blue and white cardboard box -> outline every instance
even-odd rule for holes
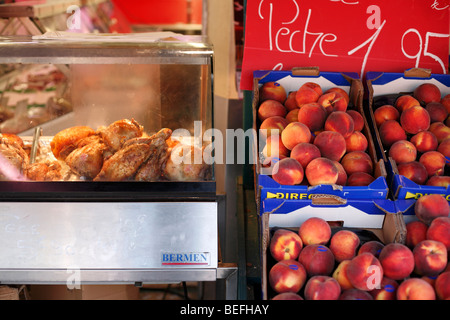
[[[312,199],[296,201],[280,199],[268,199],[262,200],[261,211],[262,215],[269,214],[268,227],[286,227],[299,226],[306,220],[312,217],[319,217],[327,221],[339,223],[346,227],[359,228],[382,228],[386,214],[397,214],[397,209],[394,202],[388,199],[344,199],[327,195],[313,196]]]
[[[376,152],[375,147],[368,124],[363,109],[363,86],[357,74],[353,73],[320,72],[306,68],[292,71],[268,71],[262,70],[254,72],[253,105],[253,126],[254,132],[258,132],[259,126],[259,121],[257,117],[257,111],[259,104],[259,89],[264,83],[273,81],[277,82],[284,87],[287,92],[296,91],[303,84],[307,82],[314,82],[318,84],[322,87],[323,92],[333,87],[339,87],[345,90],[349,94],[350,98],[349,109],[353,108],[361,113],[365,120],[365,125],[362,132],[366,135],[369,143],[368,152],[372,159],[374,164],[374,175],[376,179],[370,185],[358,187],[331,185],[320,185],[312,187],[305,185],[288,186],[279,184],[269,175],[263,174],[264,170],[261,164],[262,157],[260,147],[261,143],[256,136],[253,142],[253,146],[254,150],[253,155],[255,162],[254,170],[255,182],[255,188],[257,191],[257,201],[265,202],[276,201],[281,197],[288,198],[293,201],[297,201],[308,199],[313,195],[322,194],[337,196],[346,199],[387,199],[389,191],[386,179],[386,171],[383,160],[378,158]]]
[[[366,72],[366,91],[368,95],[366,110],[368,120],[371,122],[372,135],[376,146],[376,151],[379,158],[383,159],[387,173],[387,180],[391,194],[394,199],[416,199],[421,196],[427,194],[441,194],[450,200],[450,192],[449,188],[433,186],[420,185],[399,174],[394,160],[388,156],[388,152],[383,146],[378,129],[375,124],[374,115],[376,108],[384,104],[390,104],[395,103],[395,99],[400,95],[412,93],[416,87],[423,83],[432,83],[438,86],[441,91],[442,97],[450,93],[450,75],[428,73],[427,70],[417,69],[414,69],[399,73]]]

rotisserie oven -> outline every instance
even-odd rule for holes
[[[73,268],[81,272],[81,281],[89,283],[118,282],[140,283],[197,280],[216,280],[218,263],[217,199],[214,175],[213,114],[212,98],[213,48],[203,36],[187,36],[164,32],[124,35],[104,34],[90,35],[51,33],[32,37],[3,37],[0,42],[1,83],[0,120],[0,237],[2,241],[0,252],[0,282],[5,283],[65,283],[68,277],[67,270]]]

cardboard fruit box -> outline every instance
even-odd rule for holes
[[[382,228],[386,214],[390,213],[394,214],[398,211],[394,201],[387,199],[344,199],[336,196],[324,195],[313,195],[311,199],[297,201],[278,199],[268,199],[262,200],[262,206],[261,210],[263,215],[270,215],[268,222],[270,227],[288,227],[294,225],[299,225],[309,218],[314,217],[319,217],[327,221],[331,221],[348,227],[357,228]]]
[[[295,201],[310,199],[312,195],[325,195],[336,196],[346,199],[386,199],[389,191],[386,179],[386,171],[383,160],[378,158],[370,130],[363,109],[363,85],[357,74],[350,73],[321,72],[316,68],[296,68],[291,71],[266,71],[262,70],[254,72],[254,79],[252,109],[253,115],[253,129],[257,134],[253,142],[254,171],[256,196],[258,203],[263,201],[268,202],[281,199]],[[348,186],[323,184],[312,186],[305,183],[307,177],[303,178],[303,183],[294,185],[283,185],[274,180],[267,169],[261,163],[265,161],[262,153],[265,142],[260,130],[261,122],[258,118],[258,109],[260,105],[260,88],[266,82],[275,82],[283,87],[287,93],[298,90],[304,83],[313,82],[321,86],[324,93],[330,88],[339,87],[347,92],[350,99],[347,110],[357,110],[363,117],[364,125],[361,131],[367,139],[368,145],[366,152],[372,160],[374,181],[365,186]],[[264,212],[260,210],[261,215]]]
[[[360,245],[368,241],[378,241],[384,244],[393,243],[400,243],[404,244],[406,239],[406,226],[401,212],[396,212],[396,208],[391,201],[390,206],[391,212],[384,211],[382,224],[378,227],[368,228],[370,227],[362,228],[350,227],[340,221],[334,220],[338,217],[330,217],[324,219],[329,223],[333,234],[340,230],[350,230],[356,233],[360,240]],[[271,287],[269,281],[269,271],[277,261],[271,256],[270,249],[270,242],[274,233],[278,228],[291,230],[297,233],[299,228],[304,220],[300,221],[288,221],[291,223],[284,226],[277,226],[271,221],[274,215],[266,211],[260,218],[261,229],[260,238],[261,249],[260,247],[262,265],[261,270],[261,287],[262,291],[261,295],[263,300],[270,300],[277,294]],[[304,285],[298,294],[301,296],[303,295]],[[378,201],[390,201],[381,199]],[[336,262],[334,269],[338,266]]]
[[[379,108],[385,105],[395,105],[398,98],[405,95],[414,96],[413,92],[420,84],[429,83],[436,85],[440,90],[442,98],[450,93],[450,76],[441,74],[431,74],[428,70],[420,69],[411,69],[401,73],[367,72],[366,76],[367,96],[367,117],[371,123],[371,127],[376,146],[376,150],[379,158],[383,159],[387,173],[387,179],[391,195],[395,199],[416,199],[426,194],[441,194],[450,200],[450,191],[448,187],[436,185],[428,185],[428,180],[423,183],[420,183],[399,173],[398,165],[394,159],[390,156],[388,146],[384,145],[381,137],[380,130],[377,126],[374,113]],[[446,165],[442,176],[449,176],[449,166]],[[409,142],[414,135],[406,132],[406,138]],[[417,151],[417,162],[423,153]],[[422,102],[422,106],[427,105]],[[431,127],[427,131],[431,131]]]

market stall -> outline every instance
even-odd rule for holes
[[[2,131],[3,157],[13,156],[18,161],[12,166],[2,165],[1,197],[2,215],[2,248],[1,284],[68,284],[72,281],[81,284],[116,283],[140,285],[147,283],[170,283],[184,281],[226,281],[226,298],[233,298],[236,294],[236,267],[221,262],[218,229],[220,198],[216,195],[214,164],[207,157],[212,145],[211,137],[204,133],[212,129],[212,94],[213,48],[199,36],[186,36],[170,33],[144,33],[133,36],[48,33],[40,36],[8,37],[1,42],[0,62],[19,68],[52,64],[64,74],[64,85],[61,91],[71,108],[66,113],[47,119],[30,130],[12,132]]]

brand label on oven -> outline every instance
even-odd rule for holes
[[[161,261],[163,266],[193,266],[193,265],[197,266],[206,265],[204,266],[210,265],[210,252],[200,252],[178,253],[164,252],[161,256]]]

